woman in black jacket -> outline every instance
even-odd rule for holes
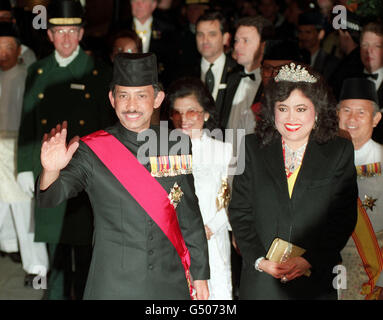
[[[300,66],[290,65],[283,66],[273,81],[266,88],[260,121],[254,134],[246,136],[243,156],[245,165],[243,172],[234,177],[232,200],[229,207],[230,222],[243,259],[240,287],[240,299],[336,299],[334,266],[341,262],[340,251],[345,245],[355,226],[357,214],[357,189],[353,147],[350,141],[337,136],[338,129],[335,103],[321,76]],[[305,249],[304,255],[296,257],[285,256],[284,262],[276,262],[266,259],[267,253],[275,237]]]

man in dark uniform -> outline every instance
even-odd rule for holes
[[[323,75],[326,80],[330,79],[330,78],[339,64],[338,58],[327,53],[321,48],[321,43],[325,36],[325,19],[321,13],[317,11],[309,11],[299,15],[298,26],[298,34],[299,44],[302,49],[307,51],[310,55],[310,64],[313,69]]]
[[[151,52],[155,53],[157,57],[158,65],[159,78],[163,86],[167,86],[170,83],[173,72],[174,63],[177,50],[177,46],[175,35],[176,27],[167,21],[162,20],[152,15],[157,6],[158,0],[130,0],[132,18],[130,17],[118,24],[117,29],[133,29],[142,40],[142,52],[146,53]]]
[[[191,141],[184,135],[180,133],[181,142],[169,141],[169,132],[161,130],[159,126],[149,126],[153,110],[159,108],[165,96],[164,92],[159,90],[155,55],[151,53],[143,54],[119,53],[114,60],[114,70],[109,99],[120,121],[115,125],[82,138],[75,137],[66,145],[66,124],[59,125],[44,137],[41,153],[43,170],[37,183],[37,201],[40,206],[52,206],[86,189],[94,210],[95,227],[93,256],[85,293],[85,299],[188,299],[192,295],[192,282],[198,299],[207,299],[209,294],[206,280],[209,276],[207,241],[194,187],[194,181],[191,172]],[[175,150],[176,143],[181,144],[181,151]]]
[[[18,179],[24,186],[29,185],[29,189],[34,190],[34,181],[41,169],[40,160],[40,149],[42,137],[52,126],[61,121],[67,120],[69,129],[68,136],[83,135],[111,124],[108,100],[105,99],[111,75],[110,70],[86,55],[79,45],[84,32],[82,19],[83,11],[80,3],[75,0],[54,1],[48,10],[49,18],[48,36],[55,48],[54,52],[46,58],[38,61],[28,69],[18,144]],[[76,197],[51,209],[35,208],[35,241],[47,242],[50,256],[50,271],[48,282],[47,299],[82,298],[90,262],[93,224],[92,212],[88,197],[84,192]]]

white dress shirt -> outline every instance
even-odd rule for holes
[[[241,79],[234,96],[231,110],[227,126],[228,129],[234,129],[232,145],[233,143],[234,155],[237,155],[238,152],[236,152],[240,145],[240,139],[236,140],[237,134],[237,129],[245,129],[245,134],[254,133],[256,124],[254,114],[251,108],[252,105],[262,80],[261,75],[260,68],[258,68],[250,72],[245,70],[246,73],[253,73],[255,76],[255,80],[252,80],[248,77],[244,77]]]
[[[143,53],[148,53],[149,51],[152,28],[153,17],[152,16],[146,20],[144,24],[141,24],[141,23],[138,19],[134,18],[133,19],[134,24],[137,35],[141,38],[142,42],[143,49]]]
[[[219,88],[219,84],[220,84],[226,60],[226,56],[223,52],[214,62],[214,64],[211,69],[213,73],[214,79],[214,87],[212,93],[214,100],[216,100],[218,93]],[[202,57],[201,62],[201,78],[202,82],[206,82],[205,81],[206,74],[209,68],[211,63],[206,60],[206,59]]]

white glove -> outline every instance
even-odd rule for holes
[[[35,185],[35,183],[33,173],[32,171],[26,171],[18,174],[17,178],[17,182],[26,195],[27,195],[32,198],[34,197]]]

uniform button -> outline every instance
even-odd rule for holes
[[[38,96],[39,99],[43,99],[44,98],[44,94],[43,93],[39,93]]]
[[[151,241],[153,240],[153,236],[151,234],[149,237],[150,242]]]
[[[97,76],[98,74],[98,70],[94,69],[96,70],[92,70],[94,71],[92,72],[94,76]]]
[[[153,250],[151,250],[147,253],[149,253],[149,255],[153,255],[154,251],[153,253]]]
[[[89,99],[90,98],[90,94],[88,93],[86,93],[85,96],[86,99]]]
[[[41,124],[45,125],[46,123],[47,125],[47,119],[42,119],[41,122]]]
[[[40,67],[37,71],[38,74],[42,74],[43,73],[43,69],[41,68]]]
[[[85,121],[84,120],[80,120],[79,123],[82,127],[85,123]]]
[[[153,269],[153,265],[150,264],[148,267],[151,271]]]

